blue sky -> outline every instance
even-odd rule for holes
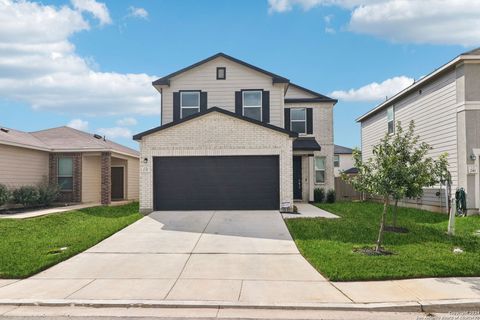
[[[360,130],[354,119],[367,111],[383,99],[406,86],[414,79],[422,77],[480,42],[480,33],[471,31],[473,25],[479,25],[480,7],[461,0],[439,12],[422,13],[422,5],[430,5],[437,0],[392,2],[380,0],[376,2],[350,0],[334,2],[330,0],[270,0],[214,1],[178,0],[138,1],[102,1],[86,0],[27,2],[19,3],[7,1],[0,5],[0,20],[5,27],[0,33],[0,88],[0,125],[26,131],[30,131],[68,124],[92,132],[99,132],[120,143],[136,148],[129,135],[160,125],[159,95],[150,84],[151,80],[179,69],[218,52],[223,52],[288,78],[293,82],[319,92],[340,98],[334,112],[335,143],[351,147],[359,145]],[[398,15],[409,10],[415,14]]]

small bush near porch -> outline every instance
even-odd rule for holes
[[[287,219],[286,223],[301,253],[318,271],[331,280],[336,281],[373,280],[428,277],[467,276],[480,276],[480,235],[476,234],[480,227],[480,215],[456,219],[456,237],[450,237],[446,234],[448,222],[448,215],[408,208],[398,208],[398,225],[409,229],[409,233],[385,233],[384,249],[395,253],[391,255],[370,256],[354,252],[353,250],[371,246],[377,238],[378,222],[384,205],[378,203],[364,202],[340,202],[332,204],[318,204],[320,208],[341,216],[341,219]],[[453,254],[453,249],[459,247],[465,253]]]
[[[0,219],[0,278],[25,278],[69,258],[87,249],[132,223],[141,218],[138,208],[138,202],[126,205],[109,207],[95,207],[35,218],[25,219]]]

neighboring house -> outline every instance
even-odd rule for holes
[[[12,188],[27,185],[35,185],[47,180],[52,183],[58,183],[61,189],[60,201],[76,203],[98,202],[104,204],[108,204],[113,200],[138,199],[139,153],[136,151],[105,139],[98,135],[94,135],[67,127],[62,127],[33,132],[24,132],[7,128],[0,127],[0,182]]]
[[[429,154],[436,158],[443,153],[448,153],[449,169],[451,173],[453,182],[453,192],[458,187],[465,188],[467,195],[467,207],[476,212],[480,206],[480,177],[479,173],[480,149],[480,48],[462,54],[376,107],[356,120],[361,123],[362,154],[364,159],[372,156],[372,149],[386,133],[395,134],[395,122],[399,121],[406,127],[411,120],[415,121],[416,131],[421,137],[422,141],[429,143],[433,148]],[[406,199],[404,204],[417,206],[441,211],[446,209],[445,193],[438,187],[426,189],[422,199]]]
[[[349,148],[337,145],[334,145],[334,173],[335,177],[339,177],[341,174],[341,172],[345,172],[345,171],[350,169],[354,169],[353,151],[354,150]]]
[[[333,110],[336,100],[294,84],[287,79],[224,54],[220,53],[152,82],[154,87],[161,93],[161,126],[136,135],[134,139],[140,141],[141,157],[140,190],[140,208],[143,213],[158,210],[242,209],[279,209],[281,202],[291,204],[293,199],[313,202],[313,191],[315,187],[334,188],[333,163]]]

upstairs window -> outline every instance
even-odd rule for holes
[[[225,80],[226,78],[226,68],[224,67],[217,67],[216,72],[216,79],[219,80]]]
[[[395,130],[394,115],[394,106],[392,106],[387,109],[387,126],[388,134],[393,134]]]
[[[243,116],[251,118],[262,122],[262,91],[243,91]]]
[[[334,167],[340,167],[340,156],[338,155],[334,155]]]
[[[290,111],[290,130],[299,134],[306,134],[307,130],[306,125],[307,127],[306,114],[306,109],[304,108],[292,108]]]
[[[180,92],[180,118],[184,118],[199,112],[200,110],[200,92],[194,91],[187,91],[183,92]]]
[[[57,178],[57,182],[61,191],[72,191],[73,189],[73,158],[69,157],[60,157],[58,159]]]

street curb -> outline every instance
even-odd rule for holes
[[[207,308],[230,309],[259,309],[292,310],[320,310],[343,311],[371,311],[394,312],[438,312],[461,311],[480,311],[480,299],[441,300],[429,301],[398,302],[384,303],[304,303],[276,304],[260,303],[256,304],[239,302],[235,303],[216,301],[178,301],[144,300],[69,300],[62,299],[52,300],[29,299],[0,299],[0,305],[30,306],[47,307],[79,307],[102,308]]]

